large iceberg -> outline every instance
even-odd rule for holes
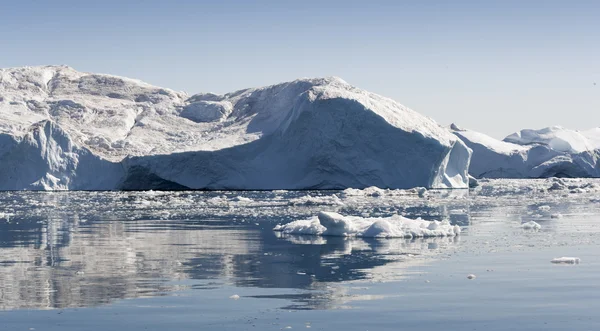
[[[495,139],[484,134],[452,125],[451,128],[452,132],[471,148],[473,152],[469,170],[470,174],[478,178],[535,178],[558,177],[600,177],[600,128],[584,131],[574,131],[557,126],[538,130],[525,130],[509,135],[502,141]]]
[[[354,87],[338,78],[303,79],[261,88],[246,89],[223,95],[208,93],[191,95],[153,86],[137,80],[108,75],[81,73],[65,65],[0,69],[0,190],[34,189],[52,190],[177,189],[337,189],[351,187],[407,188],[420,186],[434,188],[467,188],[471,150],[459,139],[433,121],[389,99]]]

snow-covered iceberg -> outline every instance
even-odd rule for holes
[[[475,131],[462,129],[453,124],[450,129],[458,137],[473,151],[469,173],[478,178],[535,178],[558,177],[600,177],[600,128],[580,132],[559,127],[554,127],[537,130],[524,130],[510,135],[501,141]]]
[[[354,87],[338,78],[303,79],[261,88],[252,88],[221,95],[206,93],[191,96],[131,79],[108,75],[81,73],[65,65],[0,69],[0,189],[311,189],[363,188],[370,186],[389,188],[431,187],[436,188],[467,188],[471,150],[459,139],[433,121],[389,99]]]
[[[356,216],[345,216],[332,212],[321,212],[311,219],[294,221],[284,225],[277,225],[273,230],[284,234],[301,235],[335,236],[354,237],[385,238],[407,238],[430,237],[452,237],[460,234],[461,230],[459,226],[450,224],[448,220],[440,221],[428,221],[420,219],[410,219],[397,215],[385,218],[364,218]]]

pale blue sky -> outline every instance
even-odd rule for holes
[[[0,67],[51,64],[67,64],[79,70],[120,75],[141,79],[153,84],[193,93],[208,91],[222,93],[242,88],[272,84],[297,78],[336,75],[357,86],[392,98],[444,124],[455,123],[501,138],[517,129],[561,125],[578,130],[600,126],[600,1],[282,1],[113,1],[60,1],[0,0]]]

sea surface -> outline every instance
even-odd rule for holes
[[[449,330],[600,330],[600,180],[485,180],[474,190],[386,190],[221,192],[0,192],[0,330]],[[462,228],[461,235],[450,238],[377,239],[305,236],[285,236],[272,230],[276,225],[314,216],[320,211],[335,211],[347,216],[384,217],[395,214],[429,220],[448,219]],[[551,259],[564,256],[581,258],[580,264],[552,264]],[[541,225],[540,230],[524,229],[521,225],[532,220]]]

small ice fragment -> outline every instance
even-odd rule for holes
[[[556,214],[552,214],[551,217],[553,219],[559,219],[563,217],[563,215],[559,213],[554,213]]]
[[[467,275],[467,278],[470,279],[475,279],[476,277],[476,275],[472,274]]]
[[[551,260],[551,263],[560,264],[579,264],[580,262],[580,258],[576,257],[561,257],[559,258],[555,258]]]
[[[538,230],[541,229],[541,225],[533,221],[529,221],[529,222],[524,223],[521,225],[523,229],[530,230],[530,229],[534,230]]]
[[[539,206],[538,209],[539,210],[543,211],[547,211],[551,209],[551,207],[547,205],[541,205],[543,206]]]
[[[240,298],[240,296],[236,294],[231,296],[228,298],[235,300],[239,300]]]
[[[247,203],[255,202],[251,199],[246,197],[240,196],[236,196],[238,197],[234,197],[233,200],[235,201]]]

